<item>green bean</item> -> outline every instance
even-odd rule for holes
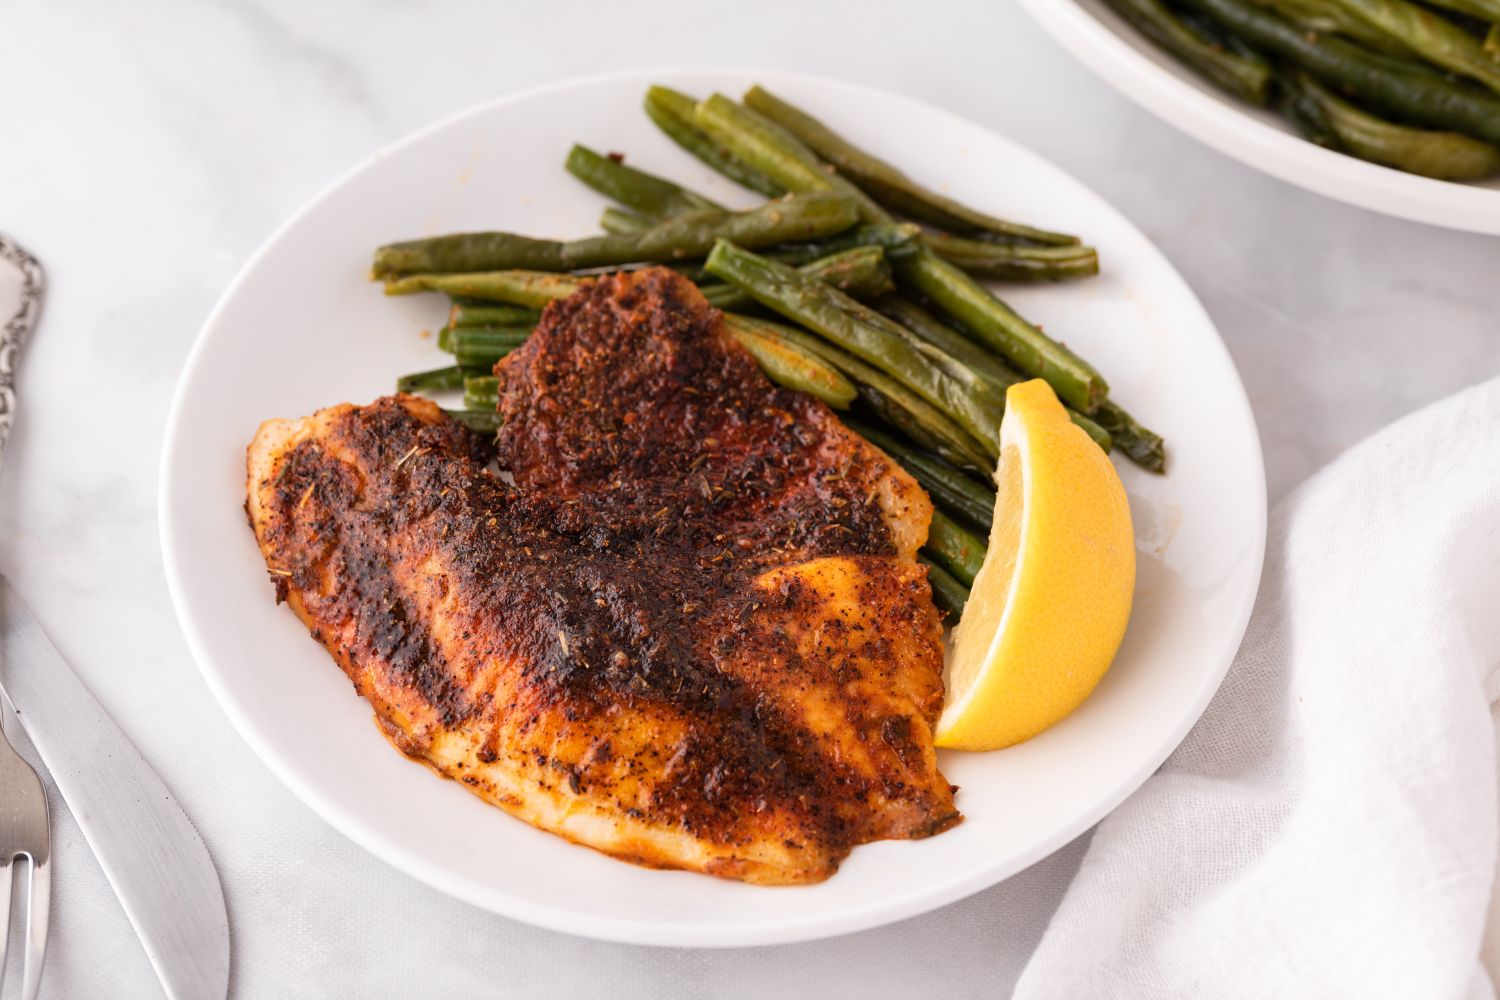
[[[1254,105],[1264,105],[1267,101],[1271,76],[1270,68],[1263,59],[1243,57],[1203,38],[1174,14],[1162,0],[1105,0],[1106,4],[1142,34],[1223,89]]]
[[[1442,8],[1492,22],[1500,22],[1500,0],[1427,0],[1429,5]]]
[[[961,618],[970,592],[967,588],[933,560],[924,554],[919,554],[918,561],[926,567],[934,604],[941,610],[954,617]]]
[[[448,325],[453,327],[466,326],[510,326],[534,324],[540,320],[540,310],[533,308],[503,304],[459,302],[455,302],[450,310]]]
[[[922,451],[881,430],[846,418],[844,422],[852,429],[884,451],[894,461],[912,475],[938,506],[968,523],[982,534],[987,535],[993,520],[996,499],[994,490],[981,485],[968,475],[937,456]]]
[[[456,361],[460,366],[489,368],[525,341],[531,332],[531,327],[464,328],[456,328],[453,333],[453,353]]]
[[[840,252],[810,263],[799,269],[802,273],[853,297],[862,299],[879,297],[894,290],[894,283],[891,270],[883,249],[878,246],[863,246]]]
[[[1298,71],[1277,68],[1274,75],[1275,85],[1273,89],[1274,108],[1307,140],[1317,145],[1343,153],[1344,147],[1333,127],[1325,108],[1312,94],[1295,79]]]
[[[1163,439],[1157,434],[1140,424],[1127,412],[1111,400],[1106,400],[1092,417],[1099,427],[1106,432],[1116,446],[1134,462],[1152,472],[1161,473],[1165,472],[1165,448]]]
[[[455,352],[458,341],[458,331],[463,330],[474,331],[482,336],[494,331],[506,331],[512,333],[534,330],[536,323],[523,318],[519,321],[512,323],[495,323],[486,325],[472,324],[457,326],[450,323],[439,331],[437,345],[440,350],[450,353]],[[472,339],[468,342],[471,347],[481,342]]]
[[[785,194],[785,189],[759,171],[752,168],[727,151],[694,123],[695,99],[658,84],[649,88],[644,103],[646,114],[672,141],[720,174],[746,187],[772,198]]]
[[[568,270],[562,257],[562,242],[501,232],[477,232],[454,234],[390,244],[376,250],[371,276],[380,279],[418,273],[456,273],[507,268],[524,268],[548,271]]]
[[[380,247],[375,256],[376,277],[398,277],[409,274],[483,272],[513,269],[552,271],[575,270],[641,262],[665,262],[705,257],[718,237],[732,239],[753,247],[827,236],[848,229],[858,221],[856,203],[837,194],[822,192],[790,196],[744,212],[700,210],[675,216],[640,232],[604,235],[566,242],[544,241],[502,233],[464,233]]]
[[[1393,61],[1335,36],[1311,35],[1284,17],[1242,0],[1180,0],[1185,4],[1210,15],[1257,48],[1287,61],[1341,92],[1358,94],[1363,104],[1411,124],[1460,132],[1500,146],[1500,98],[1418,70],[1399,70]]]
[[[871,193],[877,201],[926,222],[958,232],[984,231],[1010,238],[1050,245],[1079,244],[1078,238],[1015,223],[980,212],[917,183],[896,167],[854,146],[814,118],[756,85],[743,95],[743,105],[784,129],[860,188]]]
[[[1405,56],[1411,50],[1381,30],[1370,26],[1363,20],[1321,0],[1252,0],[1257,4],[1277,11],[1305,31],[1342,35],[1367,47],[1377,49],[1387,54]],[[1189,16],[1185,18],[1201,30],[1213,31],[1214,23]],[[1225,34],[1220,27],[1213,37],[1220,38]]]
[[[793,266],[809,263],[814,260],[862,246],[878,246],[886,250],[888,255],[894,252],[914,250],[922,233],[920,227],[909,223],[882,223],[861,225],[836,236],[793,244],[780,245],[763,251],[763,255]]]
[[[686,212],[705,210],[724,210],[723,206],[662,178],[637,170],[610,156],[605,156],[575,143],[565,162],[565,168],[586,185],[650,219],[657,220]]]
[[[474,347],[455,350],[454,355],[455,360],[465,367],[476,367],[486,370],[490,370],[519,345],[509,345],[500,347]]]
[[[850,250],[866,247],[878,247],[892,250],[912,247],[922,231],[914,224],[880,224],[859,226],[838,235],[822,239],[777,245],[762,251],[765,256],[793,266],[800,266]],[[607,208],[601,216],[601,228],[608,232],[632,232],[649,227],[651,223],[635,213],[615,208]],[[700,269],[689,269],[682,272],[697,283],[706,275]]]
[[[792,195],[744,212],[733,213],[702,211],[675,216],[637,233],[605,235],[566,243],[563,258],[570,270],[637,262],[689,260],[706,256],[717,239],[728,239],[754,247],[827,236],[851,228],[857,221],[857,206],[839,195],[822,194]]]
[[[836,191],[854,200],[864,222],[887,223],[893,221],[890,215],[850,181],[838,174],[828,171],[814,153],[780,125],[720,94],[715,94],[696,105],[694,121],[738,158],[770,177],[780,186],[793,192]]]
[[[952,327],[947,325],[919,305],[898,295],[882,298],[871,304],[885,315],[901,324],[921,339],[950,355],[1002,390],[1026,378],[1010,368],[992,352]]]
[[[463,400],[465,409],[473,410],[494,409],[498,407],[499,380],[492,376],[465,378]]]
[[[1500,91],[1500,64],[1484,51],[1482,42],[1460,27],[1429,10],[1404,0],[1322,0],[1321,4],[1341,10],[1384,32],[1430,62],[1456,73],[1478,80],[1494,91]]]
[[[785,337],[776,335],[777,325],[768,323],[750,324],[742,317],[727,315],[725,319],[725,331],[750,352],[769,379],[778,386],[806,393],[839,410],[846,410],[857,396],[857,390],[849,380],[828,362]]]
[[[507,327],[457,327],[454,332],[454,346],[456,350],[469,349],[480,349],[493,347],[516,346],[525,341],[534,328],[526,324]]]
[[[1023,372],[1045,379],[1064,403],[1089,416],[1107,396],[1108,385],[1095,369],[1063,345],[1051,340],[959,269],[928,252],[897,256],[891,261],[901,284],[909,285],[963,325],[983,343],[1000,353]]]
[[[1397,52],[1384,51],[1362,42],[1364,57],[1373,65],[1397,76],[1412,76],[1434,83],[1450,84],[1465,93],[1474,94],[1493,100],[1485,89],[1469,81],[1459,81],[1451,74],[1413,55],[1409,49],[1402,49]]]
[[[718,242],[706,263],[707,270],[739,287],[767,307],[798,322],[882,370],[952,417],[986,447],[992,459],[999,454],[999,419],[1004,400],[998,391],[965,367],[940,352],[922,346],[906,329],[853,299],[786,266],[758,256],[727,241]]]
[[[506,304],[472,305],[455,304],[450,310],[450,321],[439,330],[437,345],[439,349],[451,353],[454,349],[454,331],[460,328],[529,327],[533,329],[539,320],[540,314],[538,310]]]
[[[499,389],[499,379],[492,374],[470,376],[465,378],[463,384],[464,391],[479,396],[497,397]]]
[[[403,393],[425,392],[454,390],[463,388],[465,377],[483,370],[476,368],[466,368],[456,365],[404,375],[397,379],[396,390]]]
[[[918,337],[943,351],[967,366],[1002,391],[1025,379],[996,356],[962,333],[943,323],[917,304],[898,296],[890,296],[873,303],[878,310],[904,326]],[[1113,445],[1112,437],[1094,420],[1068,407],[1069,418],[1087,433],[1107,454]]]
[[[924,246],[969,274],[994,280],[1025,282],[1065,280],[1096,275],[1099,270],[1097,251],[1091,247],[1080,245],[1056,246],[1037,246],[1021,244],[1004,244],[957,237],[946,233],[929,231],[922,234],[921,241]]]
[[[934,509],[929,529],[925,550],[928,555],[947,569],[958,581],[967,586],[972,586],[974,579],[983,563],[986,547],[984,541],[945,514],[942,509]]]
[[[487,434],[493,434],[499,430],[502,422],[500,414],[493,410],[484,410],[467,409],[463,410],[444,410],[447,416],[462,423],[474,431]]]
[[[775,325],[781,336],[827,361],[855,382],[862,400],[886,422],[923,447],[939,455],[952,464],[986,477],[993,473],[994,464],[983,445],[943,411],[933,406],[893,378],[849,353],[803,330]],[[737,315],[736,320],[753,325],[761,321]]]
[[[947,311],[956,311],[962,321],[1024,371],[1046,379],[1064,402],[1087,414],[1092,412],[1107,394],[1108,386],[1100,374],[1062,345],[1055,342],[958,269],[924,248],[892,259],[899,278],[905,279]],[[851,190],[857,193],[862,217],[871,222],[888,222],[891,216],[841,176],[826,173],[815,155],[782,127],[720,95],[714,95],[698,105],[695,119],[744,161],[772,176],[781,185],[794,191]]]
[[[880,246],[856,248],[816,260],[799,268],[800,273],[835,288],[857,299],[872,299],[890,293],[894,288],[890,267]],[[711,304],[722,310],[743,310],[756,306],[756,300],[731,284],[705,286],[700,289]]]
[[[1345,101],[1304,74],[1297,83],[1321,108],[1328,124],[1343,149],[1360,158],[1394,167],[1411,173],[1442,179],[1463,180],[1481,178],[1500,172],[1500,148],[1454,132],[1437,132],[1398,125],[1366,113]]]
[[[438,292],[489,301],[540,308],[554,300],[572,294],[588,279],[575,276],[516,269],[490,272],[458,274],[419,274],[386,281],[384,289],[386,295],[402,295],[420,292]]]
[[[600,228],[610,234],[627,234],[649,229],[652,225],[651,220],[635,212],[614,206],[604,208],[600,218]]]

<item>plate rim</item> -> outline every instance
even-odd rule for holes
[[[632,945],[696,948],[739,948],[808,942],[872,929],[939,909],[988,888],[1038,863],[1102,820],[1143,784],[1187,735],[1221,685],[1238,651],[1256,600],[1264,564],[1267,529],[1266,475],[1259,431],[1240,373],[1215,323],[1192,288],[1151,239],[1118,208],[1041,154],[988,126],[920,99],[836,77],[766,67],[680,65],[629,69],[569,77],[495,96],[442,116],[397,138],[336,176],[274,228],[231,279],[198,330],[179,373],[163,432],[158,479],[158,527],[165,574],[175,616],[199,673],[236,732],[274,776],[315,815],[381,861],[439,891],[491,913],[566,934]],[[635,921],[588,914],[503,894],[452,874],[392,839],[317,791],[270,742],[261,738],[256,724],[208,666],[215,658],[188,606],[173,529],[174,447],[180,435],[187,389],[202,359],[212,331],[242,285],[287,232],[355,176],[383,158],[465,118],[558,91],[647,77],[659,80],[706,74],[741,75],[839,88],[908,105],[996,137],[1027,152],[1110,207],[1177,279],[1186,293],[1184,306],[1196,311],[1214,336],[1209,348],[1220,353],[1238,390],[1233,402],[1252,431],[1254,537],[1250,539],[1250,583],[1217,652],[1218,666],[1204,677],[1193,703],[1142,764],[1113,790],[1049,837],[1000,862],[974,869],[897,903],[868,904],[836,914],[729,926]]]
[[[1092,73],[1156,117],[1199,142],[1262,173],[1321,196],[1387,216],[1463,232],[1500,236],[1500,190],[1419,176],[1329,150],[1260,120],[1228,97],[1190,83],[1157,64],[1141,48],[1075,0],[1020,0],[1020,5],[1043,31]]]

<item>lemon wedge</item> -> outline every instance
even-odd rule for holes
[[[934,734],[938,746],[968,750],[993,750],[1017,744],[1052,726],[1081,704],[1107,671],[1122,641],[1132,605],[1135,575],[1135,546],[1126,492],[1112,463],[1084,431],[1072,423],[1050,387],[1039,379],[1010,386],[1001,427],[1001,454],[995,477],[998,493],[988,551],[954,636],[946,672],[947,702]]]

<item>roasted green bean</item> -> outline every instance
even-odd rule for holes
[[[1180,0],[1185,5],[1208,14],[1260,50],[1303,69],[1322,82],[1341,92],[1358,94],[1362,104],[1411,124],[1463,133],[1500,146],[1500,97],[1444,79],[1441,75],[1417,69],[1403,69],[1399,63],[1336,36],[1310,34],[1288,19],[1245,0]]]
[[[827,361],[850,378],[858,388],[861,399],[887,423],[921,446],[937,454],[952,464],[986,477],[992,474],[994,465],[984,446],[948,415],[885,373],[851,354],[803,330],[771,324],[778,327],[780,335]],[[747,317],[735,317],[737,321],[753,324],[761,322]]]
[[[483,368],[467,368],[454,365],[436,369],[404,375],[397,379],[396,391],[406,393],[444,391],[462,389],[466,376],[483,373]]]
[[[674,216],[640,232],[604,235],[565,242],[540,240],[508,233],[462,233],[389,245],[376,251],[374,274],[386,278],[428,273],[445,274],[521,269],[548,271],[567,271],[633,263],[689,260],[706,256],[718,238],[732,239],[751,247],[824,237],[850,229],[858,220],[858,205],[854,200],[836,193],[819,192],[789,196],[743,212],[700,210]]]
[[[1160,0],[1105,0],[1106,4],[1142,34],[1228,92],[1255,105],[1264,105],[1268,98],[1271,70],[1264,59],[1242,56],[1204,39]]]
[[[972,275],[995,280],[1017,282],[1060,281],[1096,275],[1100,268],[1095,248],[1081,245],[1049,246],[998,243],[958,237],[929,230],[922,235],[921,243],[940,257]]]
[[[918,559],[927,569],[929,582],[934,603],[939,609],[946,612],[954,618],[961,618],[971,591],[928,556],[919,554]]]
[[[494,410],[472,409],[462,410],[444,410],[446,415],[464,424],[472,430],[477,432],[491,435],[498,431],[502,422],[500,414]]]
[[[420,274],[387,280],[384,289],[386,295],[402,295],[423,292],[438,292],[475,299],[540,308],[553,300],[567,296],[578,289],[586,279],[576,276],[519,269],[455,274]]]
[[[600,228],[607,233],[620,234],[639,232],[652,226],[652,221],[641,214],[614,206],[604,208],[600,218]]]
[[[1450,71],[1477,80],[1494,91],[1500,91],[1500,63],[1484,50],[1482,42],[1459,26],[1423,7],[1403,0],[1319,0],[1319,4],[1333,7],[1358,18],[1429,61]]]
[[[861,219],[870,223],[887,223],[893,221],[889,214],[849,180],[836,173],[826,170],[815,154],[784,128],[721,94],[715,94],[696,105],[694,121],[738,159],[766,175],[786,190],[803,192],[832,191],[841,193],[853,200],[858,207]]]
[[[1010,368],[997,356],[964,334],[945,324],[917,304],[898,296],[890,296],[872,303],[883,314],[903,325],[921,339],[945,352],[1003,391],[1026,377]],[[1108,453],[1112,447],[1112,437],[1094,420],[1081,414],[1069,407],[1068,412],[1071,419]]]
[[[994,490],[978,483],[973,478],[937,456],[920,450],[894,436],[874,427],[845,418],[845,424],[878,447],[911,474],[936,503],[983,534],[987,534],[992,524],[996,499]]]
[[[1162,437],[1137,422],[1129,413],[1111,400],[1106,400],[1093,415],[1092,420],[1109,435],[1115,446],[1136,463],[1150,471],[1160,473],[1165,471],[1165,446]],[[1073,421],[1078,422],[1076,415]]]
[[[1088,415],[1107,396],[1108,386],[1100,374],[1064,346],[1053,341],[963,272],[925,249],[892,258],[897,274],[962,321],[1024,371],[1047,380],[1063,401]],[[826,172],[814,154],[782,127],[718,94],[699,103],[695,119],[736,155],[792,191],[853,191],[863,219],[869,222],[890,222],[889,214],[841,176]]]
[[[1342,149],[1363,159],[1395,167],[1411,173],[1442,179],[1477,179],[1500,172],[1500,148],[1456,132],[1438,132],[1398,125],[1362,111],[1304,74],[1296,83],[1320,108],[1323,120]]]
[[[569,153],[564,165],[568,172],[595,190],[652,220],[657,220],[686,212],[706,210],[725,210],[723,206],[665,179],[629,167],[622,161],[575,144]]]
[[[787,131],[819,157],[829,162],[855,185],[871,194],[877,201],[920,220],[957,232],[988,232],[1010,238],[1050,245],[1066,245],[1081,242],[1076,237],[1015,223],[980,212],[917,183],[897,168],[850,143],[811,116],[756,85],[751,87],[743,96],[744,105]]]
[[[972,586],[974,579],[982,565],[986,552],[986,546],[984,541],[948,516],[942,509],[934,509],[924,551],[943,566],[960,582],[966,586]]]
[[[694,111],[697,101],[670,88],[658,85],[650,87],[643,103],[646,114],[672,141],[722,175],[746,187],[773,198],[785,194],[785,189],[761,172],[752,168],[727,151],[694,123]]]
[[[779,386],[807,393],[837,410],[847,409],[857,396],[857,389],[848,379],[827,361],[797,344],[784,335],[784,328],[768,322],[750,323],[747,318],[730,315],[725,317],[725,330],[749,351],[770,380]]]
[[[464,408],[470,410],[496,409],[498,405],[498,379],[493,376],[477,376],[464,379]]]
[[[860,247],[821,258],[799,268],[800,273],[837,289],[854,298],[862,300],[877,298],[891,292],[894,288],[890,267],[880,246]],[[731,311],[752,308],[757,304],[755,299],[731,284],[705,286],[700,289],[711,304],[722,310]]]
[[[1100,373],[1065,346],[1047,337],[961,270],[928,252],[893,257],[892,263],[900,283],[907,285],[958,321],[980,341],[1001,354],[1024,373],[1045,379],[1064,403],[1089,416],[1107,396],[1108,387]]]
[[[706,262],[707,270],[747,292],[763,305],[798,322],[890,375],[950,416],[986,447],[992,459],[999,454],[999,418],[1004,405],[1001,393],[970,370],[933,350],[923,350],[908,331],[869,307],[782,264],[762,258],[727,241],[720,241]]]
[[[466,327],[456,328],[453,333],[453,354],[458,366],[490,368],[502,358],[525,341],[531,332],[531,327],[489,328]]]
[[[540,318],[540,310],[532,308],[503,304],[466,302],[454,302],[450,310],[448,326],[452,327],[469,326],[512,326],[536,323]]]

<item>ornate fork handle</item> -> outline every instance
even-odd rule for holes
[[[15,314],[8,319],[0,333],[0,460],[2,458],[16,406],[15,371],[22,345],[35,327],[40,315],[44,288],[44,274],[39,262],[5,235],[0,233],[0,257],[17,268],[23,278],[19,306]]]

